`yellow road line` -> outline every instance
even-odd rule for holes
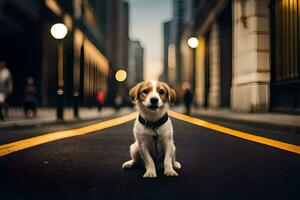
[[[46,143],[58,140],[87,134],[104,129],[125,123],[130,121],[136,118],[137,117],[137,113],[135,112],[130,114],[120,117],[102,122],[87,126],[80,128],[73,129],[69,130],[60,131],[52,133],[45,134],[40,136],[34,137],[3,145],[0,145],[0,157],[11,153],[29,148]]]
[[[202,120],[185,115],[181,114],[171,111],[169,111],[169,115],[177,119],[196,125],[200,126],[217,131],[223,133],[240,138],[258,143],[281,149],[284,150],[298,154],[300,154],[300,146],[294,145],[263,137],[250,134],[245,132],[239,131],[232,129],[219,125]]]
[[[117,118],[91,125],[85,127],[51,133],[46,134],[39,136],[18,141],[3,145],[0,145],[0,157],[11,153],[29,148],[50,142],[71,137],[83,135],[91,133],[128,122],[136,118],[138,114],[136,112]],[[300,154],[300,146],[294,145],[263,137],[254,135],[244,132],[235,130],[202,120],[181,114],[172,111],[168,111],[170,116],[183,121],[210,129],[233,136],[243,139],[266,145],[270,146],[291,152],[298,154]]]

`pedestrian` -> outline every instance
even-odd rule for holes
[[[29,77],[26,79],[26,83],[24,91],[24,112],[26,117],[29,117],[36,116],[37,102],[38,102],[37,97],[37,93],[33,77]]]
[[[105,101],[105,96],[104,92],[100,89],[99,89],[96,95],[96,99],[98,107],[98,111],[101,112]]]
[[[193,99],[193,94],[191,90],[190,91],[190,87],[185,87],[184,90],[184,102],[186,110],[186,115],[190,115],[190,112]]]
[[[115,98],[114,100],[116,112],[117,110],[118,112],[123,104],[123,96],[119,93],[118,93]]]
[[[6,99],[9,94],[12,94],[13,90],[13,83],[12,79],[11,74],[8,68],[6,68],[6,62],[4,61],[0,61],[0,116],[1,120],[4,120],[7,115],[8,111],[8,107],[6,103]]]

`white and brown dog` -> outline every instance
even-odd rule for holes
[[[124,163],[122,167],[125,169],[131,168],[141,158],[144,162],[146,171],[142,177],[149,178],[157,177],[155,165],[153,158],[155,155],[153,148],[155,144],[156,150],[163,149],[164,163],[164,174],[167,176],[178,176],[177,172],[173,169],[181,169],[181,164],[175,160],[175,147],[173,137],[173,129],[171,121],[168,116],[167,111],[170,102],[174,101],[176,96],[175,91],[172,89],[165,83],[157,81],[145,81],[134,86],[129,93],[131,99],[135,104],[138,111],[139,115],[135,122],[133,130],[135,141],[130,147],[130,154],[132,159]]]

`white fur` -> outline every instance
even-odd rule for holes
[[[150,128],[146,127],[139,122],[137,117],[135,121],[133,131],[135,142],[130,146],[130,150],[131,160],[124,163],[122,167],[125,169],[131,168],[138,160],[138,158],[142,158],[144,162],[146,171],[143,176],[145,178],[152,178],[157,177],[155,166],[153,159],[151,155],[153,151],[154,143],[153,136],[155,133]],[[173,137],[173,128],[170,118],[168,121],[161,126],[157,128],[158,139],[157,143],[159,149],[163,150],[164,158],[164,174],[167,176],[178,176],[178,175],[174,168],[178,169],[182,168],[181,167],[180,163],[175,160],[175,147]],[[150,81],[154,89],[150,92],[144,102],[136,101],[136,107],[139,113],[145,120],[150,121],[156,121],[161,118],[167,111],[169,104],[162,101],[159,95],[156,90],[157,81]],[[150,97],[157,97],[159,100],[158,104],[160,108],[154,111],[148,109],[150,102]]]
[[[156,89],[153,90],[148,94],[146,99],[141,103],[145,106],[148,107],[151,105],[150,100],[150,99],[154,97],[158,98],[159,102],[158,100],[158,107],[162,107],[163,105],[163,103],[159,95],[159,94]],[[150,81],[152,85],[153,89],[154,87],[155,89],[157,85],[157,81],[151,80],[153,81]]]

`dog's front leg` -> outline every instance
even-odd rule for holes
[[[169,176],[178,176],[177,172],[173,169],[173,159],[175,152],[175,147],[173,143],[164,143],[165,156],[164,163],[164,175]]]
[[[145,164],[146,171],[143,176],[145,178],[153,178],[157,177],[155,166],[154,162],[146,145],[142,144],[141,144],[139,148],[140,153],[141,157],[143,160]]]

